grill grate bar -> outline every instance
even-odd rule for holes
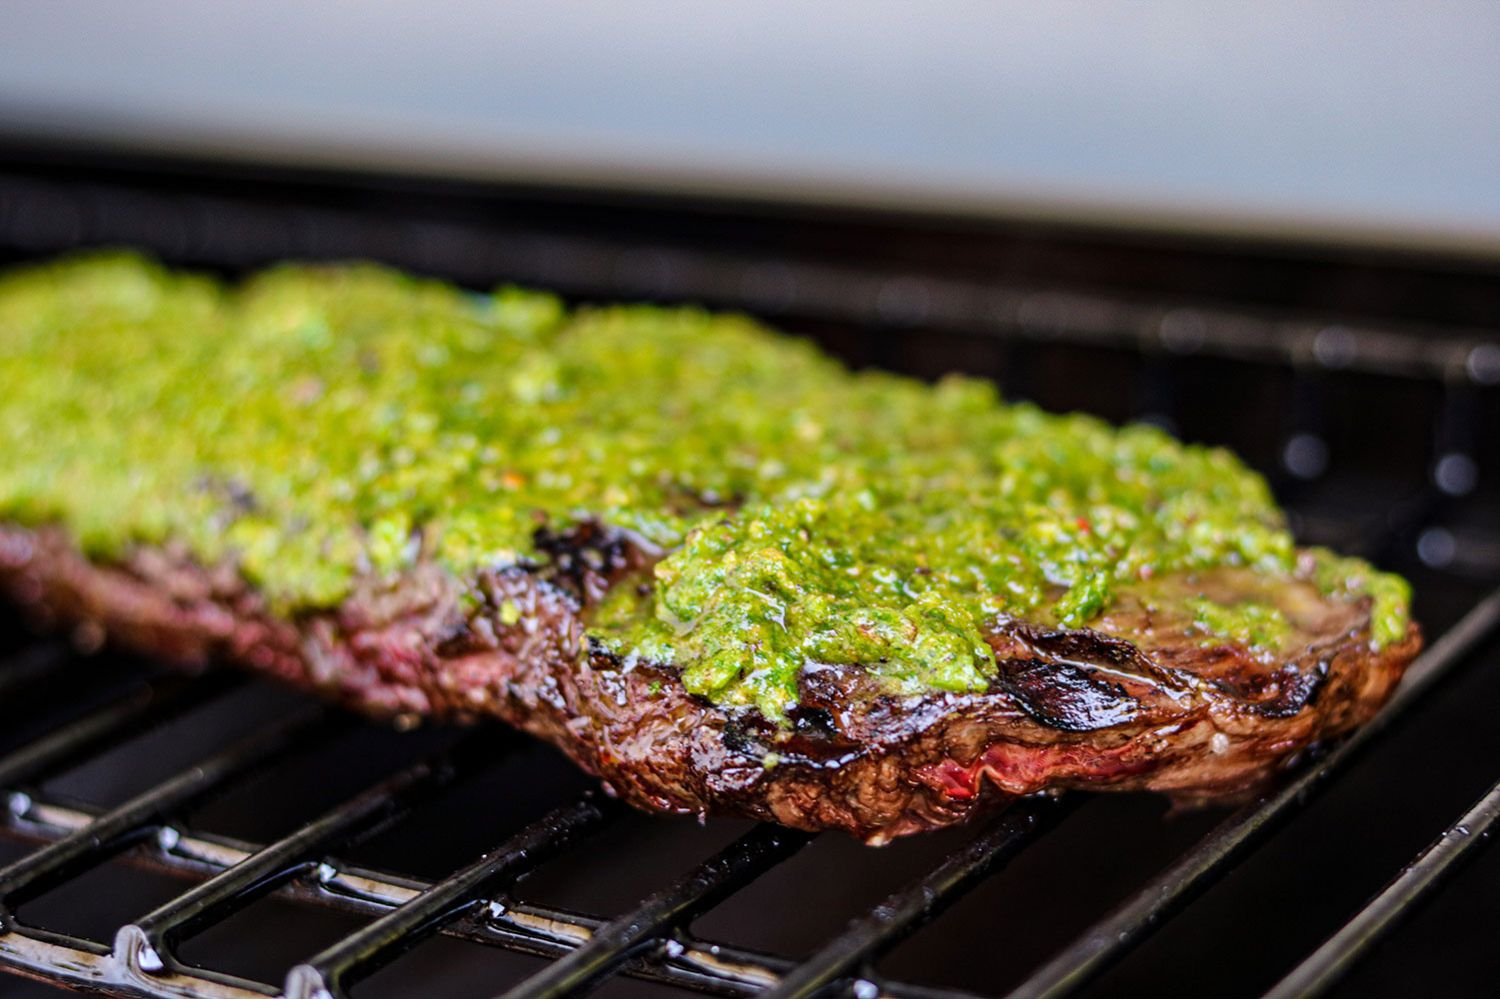
[[[1288,783],[1232,815],[1183,856],[1020,984],[1011,996],[1057,997],[1069,994],[1100,973],[1157,926],[1228,871],[1233,863],[1295,814],[1469,652],[1500,623],[1500,590],[1492,591],[1412,664],[1400,689],[1384,709],[1319,762]]]
[[[692,919],[795,853],[812,839],[810,834],[764,824],[749,832],[668,888],[650,896],[637,907],[600,928],[587,941],[561,959],[513,988],[507,997],[554,997],[575,994],[631,957],[634,952],[686,920]]]
[[[327,881],[337,871],[324,860],[327,851],[346,846],[374,832],[424,798],[448,786],[472,765],[477,736],[469,738],[456,747],[406,768],[338,806],[283,839],[258,850],[117,932],[113,953],[133,978],[150,987],[162,975],[179,978],[190,976],[217,983],[259,989],[262,985],[181,963],[173,951],[178,943],[293,879],[312,877]]]
[[[341,995],[347,983],[392,959],[443,924],[479,907],[484,901],[482,894],[492,887],[515,879],[580,835],[601,825],[615,808],[588,795],[573,804],[559,808],[507,840],[502,845],[442,882],[436,883],[397,908],[321,952],[289,973],[285,992],[290,998]]]
[[[852,921],[845,931],[767,990],[765,996],[810,997],[844,976],[849,975],[931,919],[987,875],[1012,858],[1076,806],[1077,798],[1063,800],[1047,797],[1024,800],[1009,809],[984,832],[920,878],[897,891],[873,909]]]
[[[199,800],[238,777],[302,745],[309,737],[328,730],[329,719],[321,710],[248,737],[97,817],[86,827],[0,869],[0,909],[8,913],[17,904],[45,892],[51,886],[156,829],[169,814]]]
[[[1351,920],[1270,990],[1267,996],[1298,997],[1323,995],[1333,984],[1447,878],[1455,873],[1490,837],[1500,820],[1500,782],[1496,782],[1475,804],[1437,838]]]

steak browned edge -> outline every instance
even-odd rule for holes
[[[89,562],[62,529],[0,526],[0,586],[42,623],[100,631],[117,644],[188,667],[224,658],[377,716],[408,723],[424,718],[466,721],[493,716],[556,745],[618,797],[642,809],[675,813],[747,816],[809,830],[842,829],[872,843],[956,823],[1015,796],[1070,788],[1153,789],[1187,801],[1234,796],[1255,788],[1302,749],[1366,722],[1387,698],[1422,644],[1415,623],[1402,641],[1375,651],[1369,639],[1368,604],[1322,599],[1306,583],[1295,597],[1307,626],[1305,644],[1273,661],[1154,618],[1149,606],[1116,606],[1091,629],[1065,630],[1004,621],[990,637],[1000,671],[989,691],[892,696],[861,666],[809,667],[789,732],[748,713],[723,709],[685,691],[672,665],[626,664],[584,638],[585,616],[610,586],[639,586],[652,559],[625,535],[589,524],[538,540],[551,562],[486,571],[468,586],[426,562],[394,581],[365,581],[336,609],[282,618],[230,567],[204,568],[176,546],[142,547],[117,564]],[[1133,643],[1108,633],[1150,637]]]

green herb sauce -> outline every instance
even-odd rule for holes
[[[463,579],[482,567],[538,559],[534,530],[597,517],[667,549],[649,593],[619,587],[591,622],[592,635],[622,655],[680,665],[686,688],[723,705],[752,707],[777,720],[797,701],[798,677],[807,664],[864,663],[898,692],[980,690],[995,672],[983,630],[1001,614],[1076,626],[1093,620],[1123,590],[1154,576],[1235,564],[1280,577],[1294,572],[1295,546],[1264,482],[1226,451],[1180,444],[1159,430],[1002,403],[990,383],[953,376],[933,385],[878,372],[851,373],[807,343],[771,333],[749,319],[688,309],[621,307],[566,311],[553,296],[507,289],[483,296],[373,266],[277,267],[234,289],[127,255],[97,255],[0,278],[0,518],[66,525],[92,556],[115,558],[133,544],[178,540],[206,563],[230,560],[285,613],[337,604],[362,574],[397,575],[424,553]],[[1373,640],[1385,644],[1405,635],[1409,591],[1401,579],[1329,554],[1318,557],[1323,590],[1373,602]],[[1273,616],[1240,608],[1193,608],[1199,629],[1250,643],[1275,642]]]
[[[1186,609],[1192,614],[1195,627],[1208,636],[1228,638],[1257,649],[1278,650],[1291,634],[1291,628],[1285,617],[1277,608],[1256,601],[1243,601],[1233,605],[1225,605],[1203,598],[1190,598],[1185,601]]]

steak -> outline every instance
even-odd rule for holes
[[[1420,645],[1404,580],[1325,550],[1298,550],[1266,482],[1227,451],[1177,442],[1160,430],[1003,402],[991,383],[954,376],[930,385],[882,372],[852,372],[813,347],[740,317],[640,306],[569,309],[552,296],[506,288],[482,294],[368,265],[277,267],[235,286],[115,253],[0,275],[0,587],[39,618],[188,666],[230,660],[397,723],[497,718],[554,743],[623,799],[649,810],[756,817],[808,829],[839,828],[872,842],[953,823],[1011,797],[1074,787],[1157,789],[1185,801],[1245,793],[1306,747],[1364,722],[1388,695]]]
[[[1125,597],[1087,628],[1046,627],[1019,620],[1002,620],[987,635],[999,669],[988,691],[894,695],[859,664],[808,668],[790,725],[775,725],[755,713],[726,709],[685,691],[675,665],[625,661],[584,636],[589,614],[613,588],[639,586],[655,555],[624,533],[589,522],[546,540],[552,561],[483,571],[470,587],[423,561],[397,579],[365,578],[337,608],[293,616],[279,614],[232,569],[200,566],[182,546],[139,546],[117,563],[89,561],[61,528],[0,528],[0,587],[42,622],[102,632],[119,645],[190,667],[223,658],[397,723],[497,718],[555,745],[604,784],[605,790],[646,811],[751,817],[809,830],[841,829],[872,843],[960,822],[1017,796],[1068,789],[1157,790],[1185,803],[1245,794],[1311,745],[1362,724],[1383,704],[1420,646],[1419,628],[1380,648],[1370,641],[1369,603],[1328,599],[1307,580],[1268,581],[1243,569],[1217,569],[1163,582],[1226,602],[1245,597],[1273,603],[1294,627],[1291,652],[1271,658],[1242,643],[1207,639],[1166,602]],[[1311,575],[1311,558],[1303,556],[1298,576]]]

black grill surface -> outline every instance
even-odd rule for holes
[[[1174,813],[1156,797],[1089,795],[1023,800],[984,823],[870,849],[845,838],[733,821],[650,818],[616,806],[555,752],[493,727],[392,732],[225,669],[187,678],[80,637],[52,637],[0,612],[0,953],[12,992],[60,987],[123,995],[1058,995],[1469,993],[1500,977],[1500,859],[1483,848],[1500,819],[1500,453],[1500,286],[1484,264],[963,223],[958,221],[409,182],[394,178],[293,174],[0,146],[0,259],[15,262],[100,243],[147,247],[172,262],[234,272],[275,259],[370,257],[482,287],[506,280],[552,287],[579,298],[691,301],[749,311],[815,338],[850,360],[931,376],[954,368],[996,378],[1011,397],[1166,425],[1189,439],[1231,445],[1272,478],[1302,539],[1364,554],[1411,577],[1430,644],[1388,709],[1349,740],[1308,753],[1275,787],[1236,807]]]

